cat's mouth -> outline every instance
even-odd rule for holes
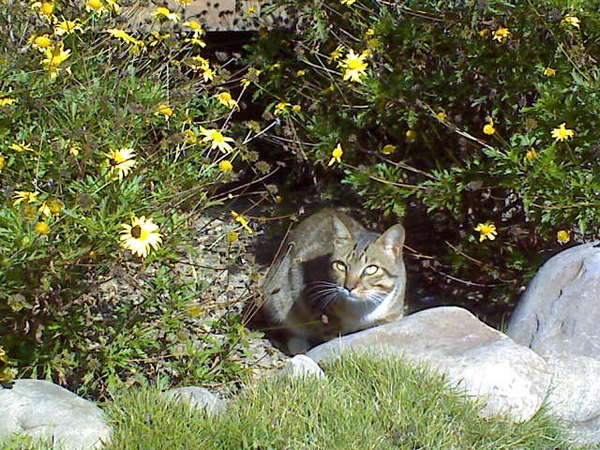
[[[304,292],[306,297],[313,306],[321,311],[325,311],[330,306],[337,303],[348,303],[356,305],[361,305],[363,309],[370,309],[376,307],[382,300],[377,296],[372,296],[364,297],[356,295],[347,289],[332,282],[326,281],[316,281],[307,283]]]

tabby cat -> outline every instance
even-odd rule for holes
[[[303,353],[313,346],[341,335],[398,319],[403,315],[406,275],[402,252],[405,235],[404,227],[399,224],[393,226],[382,234],[367,231],[362,225],[344,213],[331,209],[326,209],[306,218],[291,232],[283,246],[280,255],[262,285],[264,300],[262,311],[268,322],[272,340],[284,351],[290,354]]]

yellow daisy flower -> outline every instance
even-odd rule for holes
[[[61,201],[57,199],[51,199],[47,202],[51,212],[56,215],[60,214],[64,208],[64,203]]]
[[[341,158],[343,154],[343,151],[339,142],[332,152],[332,157],[329,162],[327,166],[332,166],[335,162],[342,163]]]
[[[442,122],[447,120],[447,115],[446,113],[442,111],[443,112],[439,112],[436,114],[436,118],[440,121],[442,121]]]
[[[280,102],[275,105],[274,111],[274,115],[280,115],[286,113],[291,106],[291,104],[286,102]]]
[[[380,151],[382,154],[387,155],[393,154],[397,149],[397,147],[393,145],[389,144],[388,144],[384,146]]]
[[[166,104],[160,104],[156,109],[154,113],[154,115],[159,116],[157,115],[162,115],[164,116],[165,120],[167,120],[173,115],[173,111],[171,107]]]
[[[203,70],[202,75],[204,82],[212,81],[214,78],[214,72],[211,68],[207,68]]]
[[[55,8],[55,1],[38,1],[31,4],[31,8],[38,11],[41,15],[49,19],[53,17]]]
[[[0,155],[0,170],[2,170],[4,168],[5,164],[5,157],[2,155]]]
[[[16,191],[15,195],[12,197],[16,200],[14,200],[13,205],[17,205],[23,202],[27,204],[36,202],[39,194],[38,192],[22,191]]]
[[[106,11],[106,7],[105,6],[101,0],[87,0],[86,3],[86,10],[89,11],[95,11],[102,12]]]
[[[201,36],[205,34],[205,30],[203,28],[201,24],[194,20],[190,20],[183,23],[183,26],[191,29],[194,33],[199,35]]]
[[[509,39],[511,35],[511,33],[508,29],[508,28],[503,27],[498,29],[493,33],[493,35],[492,39],[502,43]]]
[[[479,241],[481,242],[485,240],[485,239],[494,240],[497,234],[496,227],[493,222],[489,221],[485,223],[481,223],[476,226],[474,230],[479,232],[480,236]]]
[[[194,56],[188,64],[192,69],[197,70],[205,70],[209,68],[209,61],[206,59],[200,56]]]
[[[349,6],[351,6],[358,0],[341,0],[341,4]]]
[[[578,17],[568,14],[564,17],[562,22],[566,24],[574,27],[579,29],[580,27],[580,20]]]
[[[200,129],[201,134],[205,137],[201,141],[211,143],[211,149],[218,149],[225,153],[229,152],[233,150],[233,147],[227,142],[234,142],[234,138],[224,136],[219,130],[215,129],[206,129],[202,127]]]
[[[34,35],[29,38],[29,42],[32,47],[39,50],[43,52],[44,50],[49,48],[53,46],[54,42],[47,33],[40,35]]]
[[[43,67],[49,74],[52,79],[56,78],[58,74],[62,69],[60,66],[70,57],[71,53],[70,49],[65,50],[63,42],[58,42],[53,46],[44,50],[44,54],[45,58],[41,62]]]
[[[58,215],[63,211],[64,205],[60,200],[54,199],[50,199],[43,202],[39,208],[39,212],[43,215],[47,217],[54,215]]]
[[[190,38],[188,38],[184,39],[184,42],[190,43],[193,45],[197,45],[201,47],[202,48],[206,47],[206,43],[200,38],[196,35],[195,34]]]
[[[338,45],[330,54],[330,58],[332,61],[336,61],[337,60],[342,56],[343,52],[344,49],[342,45]]]
[[[569,139],[573,137],[574,135],[574,131],[570,129],[566,129],[565,127],[566,123],[562,123],[559,127],[552,130],[552,137],[557,141],[561,141],[561,142]]]
[[[496,133],[495,127],[494,126],[493,119],[490,117],[487,118],[488,123],[483,127],[483,133],[487,135],[492,135]]]
[[[237,105],[237,100],[233,99],[230,93],[225,91],[217,94],[214,96],[218,99],[219,103],[231,109],[235,108]]]
[[[231,162],[228,160],[222,160],[219,164],[218,166],[221,171],[224,172],[228,172],[233,170],[233,166]]]
[[[78,156],[81,150],[81,145],[78,143],[69,142],[68,145],[68,150],[70,154],[76,157],[77,156]]]
[[[556,74],[556,70],[548,67],[547,69],[546,67],[543,73],[543,74],[548,77],[555,76]]]
[[[104,31],[117,38],[133,44],[132,51],[137,54],[145,47],[145,43],[142,41],[137,39],[130,35],[126,32],[121,29],[112,28],[114,29],[108,29]]]
[[[61,36],[71,34],[77,31],[83,31],[80,25],[77,21],[64,20],[57,23],[54,28],[54,35]]]
[[[205,33],[205,32],[201,24],[194,20],[183,22],[183,26],[189,28],[193,31],[193,35],[191,38],[187,38],[183,41],[190,43],[194,45],[198,45],[205,48],[206,44],[201,38]]]
[[[198,139],[197,135],[193,130],[189,129],[188,129],[184,131],[184,143],[190,144],[193,145],[198,143]]]
[[[174,22],[179,20],[179,14],[171,12],[168,8],[164,7],[157,7],[150,15],[156,19],[164,19],[169,20]]]
[[[151,218],[146,219],[144,216],[138,217],[133,216],[131,220],[131,224],[121,224],[122,230],[121,229],[120,246],[130,251],[135,255],[142,257],[146,257],[151,249],[157,250],[161,243],[162,239],[158,230],[158,226],[153,222]]]
[[[526,154],[525,157],[528,161],[532,161],[538,158],[538,153],[534,149],[530,149]]]
[[[185,63],[194,70],[202,72],[202,76],[205,82],[211,81],[214,77],[214,71],[210,67],[208,60],[200,56],[192,57],[190,61]]]
[[[253,230],[249,227],[249,223],[247,219],[243,216],[232,210],[231,213],[234,218],[248,233],[252,234]]]
[[[570,231],[566,230],[561,230],[559,231],[558,231],[556,236],[557,240],[560,244],[565,244],[569,242],[571,237],[570,236]]]
[[[118,150],[112,150],[106,154],[109,160],[109,174],[113,176],[116,172],[117,177],[121,180],[128,175],[132,168],[136,165],[135,154],[132,148],[122,148]]]
[[[361,83],[364,76],[366,76],[366,71],[368,64],[365,60],[368,55],[364,53],[358,55],[351,48],[348,52],[344,60],[339,63],[340,68],[344,69],[343,80],[349,80],[355,82]]]
[[[41,214],[47,217],[51,215],[51,212],[49,207],[46,201],[43,201],[38,210]]]
[[[9,146],[9,149],[13,150],[18,153],[19,153],[27,151],[33,151],[32,147],[28,144],[22,143],[23,144],[14,143]]]
[[[50,228],[45,222],[41,221],[36,223],[33,230],[42,235],[46,235],[50,233]]]

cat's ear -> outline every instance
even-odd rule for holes
[[[377,243],[380,244],[384,251],[389,254],[395,257],[401,256],[405,238],[405,231],[404,227],[400,224],[396,224],[387,230],[377,239]]]
[[[342,219],[336,215],[333,215],[332,219],[334,230],[334,236],[336,243],[344,243],[352,240],[353,238],[350,228],[346,225]]]

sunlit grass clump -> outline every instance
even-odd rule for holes
[[[481,420],[478,416],[478,406],[452,391],[441,377],[399,361],[390,360],[376,361],[363,358],[350,358],[326,366],[327,380],[301,379],[277,378],[249,387],[232,400],[225,415],[207,418],[202,412],[194,412],[182,405],[174,405],[164,401],[156,389],[147,389],[119,396],[109,410],[115,427],[112,449],[164,448],[181,449],[198,448],[225,449],[277,448],[334,449],[411,449],[418,448],[437,449],[464,448],[489,449],[558,448],[562,443],[558,427],[542,412],[526,424],[512,424],[501,419]]]

